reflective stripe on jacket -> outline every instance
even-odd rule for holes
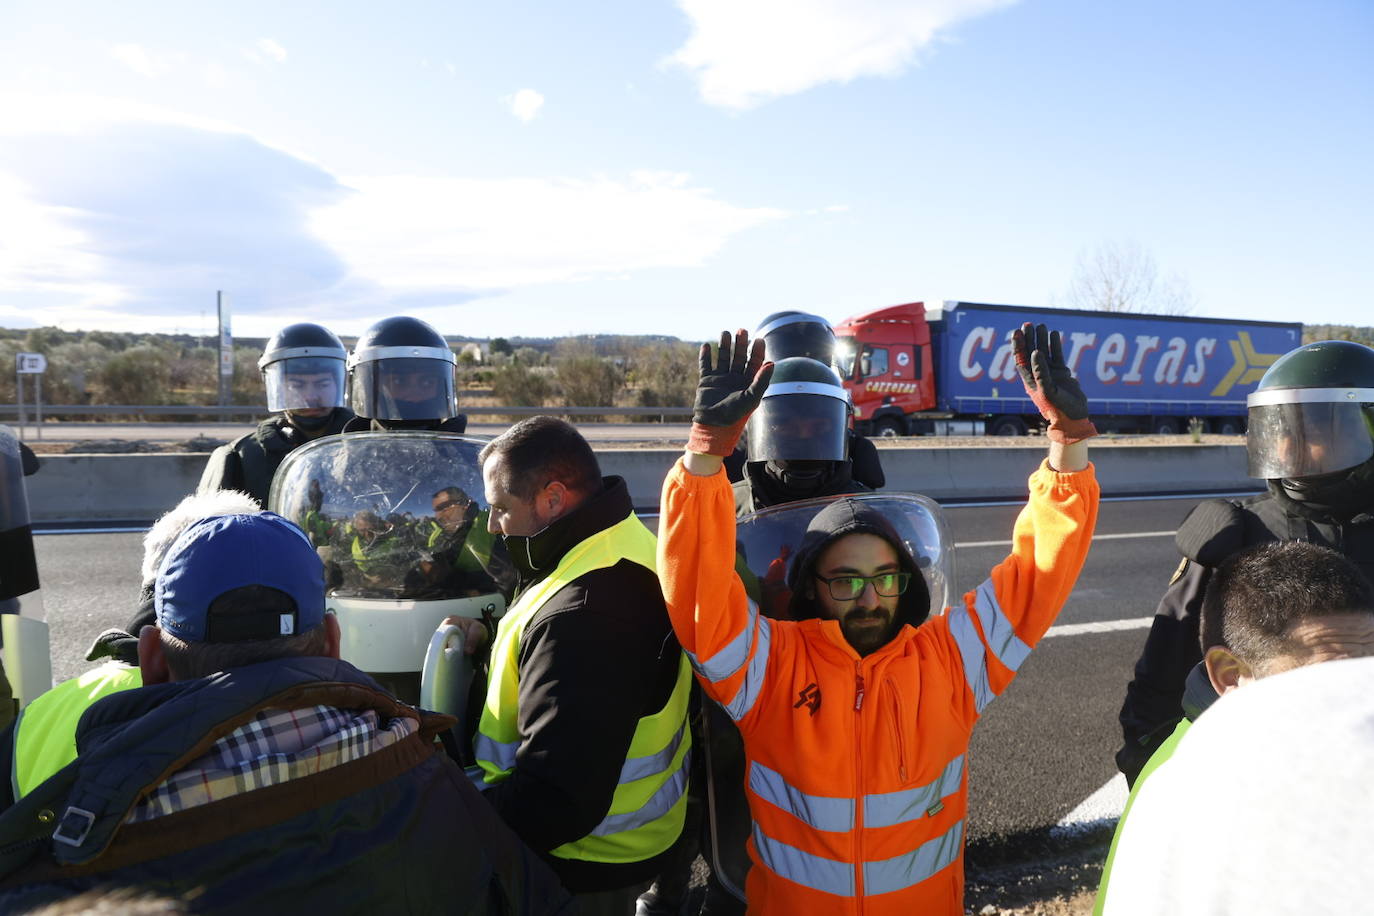
[[[611,863],[636,862],[656,856],[672,845],[682,831],[686,800],[687,758],[692,740],[685,721],[692,673],[685,657],[681,657],[676,685],[663,709],[638,720],[607,815],[587,836],[551,849],[551,854],[562,858]],[[488,784],[504,780],[514,769],[521,738],[518,725],[520,635],[542,606],[562,588],[590,572],[627,560],[653,570],[655,541],[648,529],[632,514],[616,524],[595,534],[568,550],[552,573],[524,592],[499,623],[491,654],[491,674],[476,738],[476,755]]]
[[[737,721],[745,744],[747,793],[754,827],[748,849],[754,863],[745,886],[752,913],[962,913],[967,754],[972,727],[985,706],[1005,688],[1067,599],[1088,551],[1097,513],[1098,489],[1092,470],[1060,474],[1042,466],[1030,479],[1031,500],[1015,523],[1012,552],[963,602],[917,627],[903,626],[888,645],[862,659],[847,642],[836,620],[778,621],[761,615],[732,569],[735,561],[735,508],[724,472],[706,478],[689,474],[679,462],[665,481],[660,527],[659,574],[672,622],[704,688]]]
[[[22,797],[77,757],[75,738],[78,723],[85,711],[98,700],[113,693],[142,686],[140,669],[110,661],[75,678],[62,682],[38,697],[21,712],[15,728],[11,781],[15,800]]]

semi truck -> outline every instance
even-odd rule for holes
[[[1026,395],[1015,366],[1011,333],[1025,322],[1043,323],[1063,334],[1065,358],[1087,395],[1093,420],[1101,431],[1177,434],[1197,418],[1211,432],[1236,435],[1245,431],[1246,397],[1276,358],[1302,344],[1302,323],[1263,322],[942,301],[905,303],[850,317],[836,325],[836,365],[853,400],[857,430],[867,435],[1024,435],[1040,423],[1039,413]]]

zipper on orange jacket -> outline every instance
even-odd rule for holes
[[[855,815],[855,860],[854,864],[856,909],[859,914],[864,912],[863,857],[863,771],[862,751],[863,747],[862,708],[865,691],[865,684],[862,672],[862,661],[856,661],[856,696],[854,708],[856,713],[855,725],[856,731],[855,752],[855,783],[856,789],[854,797]]]
[[[906,746],[904,734],[901,698],[894,678],[888,677],[886,683],[893,700],[893,711],[892,718],[896,733],[896,740],[898,756],[898,764],[899,778],[904,786],[908,779]]]

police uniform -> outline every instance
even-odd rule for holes
[[[286,455],[309,440],[284,415],[270,417],[262,421],[256,430],[214,450],[208,460],[197,488],[201,493],[224,489],[239,490],[248,493],[262,505],[266,505],[274,473]],[[320,436],[341,433],[354,417],[351,410],[336,406]]]
[[[1298,347],[1273,362],[1248,398],[1247,460],[1249,476],[1268,481],[1269,492],[1242,500],[1208,500],[1198,505],[1180,526],[1175,539],[1183,558],[1161,602],[1120,714],[1124,742],[1115,759],[1131,783],[1154,751],[1166,739],[1181,716],[1180,702],[1187,674],[1202,657],[1198,619],[1211,571],[1238,550],[1274,541],[1303,540],[1340,551],[1374,579],[1374,349],[1348,341],[1321,341]]]

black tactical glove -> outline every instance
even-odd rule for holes
[[[116,628],[110,628],[102,632],[95,640],[88,651],[86,660],[94,662],[107,657],[134,666],[138,665],[138,637]]]
[[[1098,435],[1088,416],[1087,398],[1064,360],[1061,335],[1059,331],[1049,332],[1045,324],[1035,325],[1028,323],[1013,332],[1013,344],[1017,367],[1027,393],[1049,424],[1046,435],[1053,441],[1069,444]]]
[[[703,344],[700,353],[701,374],[693,412],[693,424],[687,446],[688,451],[725,457],[733,452],[749,416],[758,406],[766,390],[773,371],[773,363],[764,363],[764,342],[756,339],[751,350],[746,330],[738,330],[734,336],[733,349],[730,332],[722,332],[716,361],[713,366],[710,344]]]

